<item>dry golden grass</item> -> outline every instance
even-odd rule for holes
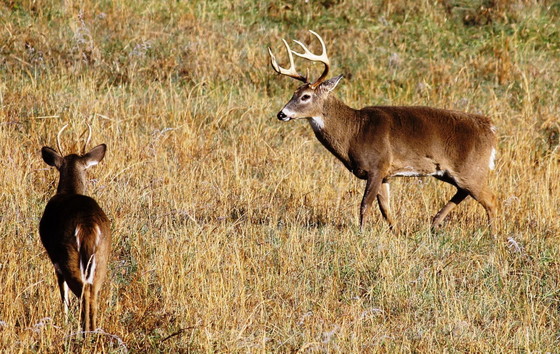
[[[560,334],[559,292],[560,120],[560,6],[555,1],[415,1],[381,1],[364,4],[360,1],[260,2],[139,2],[14,0],[0,2],[0,206],[0,350],[10,352],[134,351],[168,352],[374,352],[378,351],[467,352],[557,351]],[[483,209],[470,199],[454,210],[440,233],[429,232],[429,219],[454,192],[453,188],[431,179],[397,179],[392,182],[392,205],[403,234],[390,233],[375,207],[363,234],[357,230],[357,214],[363,186],[318,143],[305,122],[281,123],[274,118],[297,84],[272,73],[265,48],[270,45],[280,54],[279,38],[306,38],[308,28],[318,31],[327,41],[335,74],[346,74],[337,94],[353,107],[376,104],[426,105],[485,113],[494,119],[500,137],[497,167],[490,180],[501,204],[496,239],[487,234]],[[66,122],[72,123],[64,139],[68,150],[75,149],[87,121],[95,128],[92,144],[107,143],[108,155],[92,172],[88,194],[97,199],[113,222],[113,253],[100,311],[102,333],[79,339],[76,299],[69,323],[65,324],[53,270],[36,232],[43,208],[56,189],[57,173],[42,162],[39,151],[43,145],[55,145],[56,132]]]

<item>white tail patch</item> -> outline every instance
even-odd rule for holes
[[[86,283],[93,284],[94,277],[96,268],[96,263],[95,250],[94,253],[89,258],[86,264],[84,264],[82,256],[80,254],[80,271],[82,283]],[[93,231],[95,234],[95,249],[96,251],[101,239],[102,235],[100,227],[96,224],[93,229]],[[78,235],[79,225],[76,229],[76,236],[78,247],[79,252],[81,252],[80,248],[80,235]]]
[[[82,282],[85,284],[86,283],[93,284],[93,281],[96,268],[96,263],[95,254],[93,254],[89,259],[85,267],[81,259],[80,262],[80,270]]]
[[[491,152],[491,153],[489,161],[489,169],[492,170],[495,168],[496,150],[494,147]]]

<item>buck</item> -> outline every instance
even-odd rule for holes
[[[330,65],[325,43],[317,33],[310,31],[319,41],[322,47],[322,55],[313,54],[302,42],[294,41],[302,48],[303,54],[292,50],[283,38],[290,64],[288,69],[280,67],[270,48],[268,48],[273,69],[278,73],[303,82],[276,117],[283,122],[301,118],[308,120],[318,140],[358,178],[366,181],[365,189],[360,208],[360,230],[362,230],[366,213],[376,197],[382,215],[392,229],[395,225],[391,216],[389,197],[389,177],[431,176],[457,187],[457,192],[432,220],[432,227],[437,228],[452,209],[470,195],[484,207],[491,230],[495,211],[495,198],[487,185],[487,174],[494,166],[496,139],[491,121],[485,116],[435,108],[415,106],[374,106],[354,110],[331,93],[342,79],[342,75],[326,80]],[[307,78],[297,72],[292,55],[324,64],[324,70],[317,80],[309,82]]]
[[[42,147],[42,158],[48,165],[56,167],[60,174],[57,192],[49,201],[41,219],[39,228],[41,240],[54,266],[66,317],[69,305],[68,288],[81,300],[81,324],[83,331],[90,331],[97,328],[96,320],[98,307],[97,300],[99,291],[106,276],[107,266],[111,245],[111,236],[109,220],[96,201],[84,194],[86,189],[86,169],[99,163],[105,155],[106,145],[100,144],[87,153],[84,152],[91,137],[91,129],[89,125],[89,135],[83,147],[83,155],[71,154],[63,156],[60,140],[60,136],[68,125],[64,125],[57,135],[58,152],[48,146]]]

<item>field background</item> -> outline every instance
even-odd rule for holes
[[[0,11],[0,350],[7,352],[72,352],[80,349],[113,352],[394,352],[557,352],[560,339],[560,147],[560,1],[485,0],[379,1],[336,0],[306,1],[107,1],[1,0]],[[318,49],[308,29],[316,30],[326,40],[334,74],[346,75],[335,93],[353,108],[368,105],[425,105],[488,114],[494,121],[500,134],[497,165],[489,180],[501,203],[497,237],[488,235],[484,210],[470,198],[453,211],[440,232],[430,233],[429,220],[453,194],[455,188],[432,179],[395,179],[392,183],[392,203],[396,221],[404,232],[392,235],[375,205],[363,234],[358,229],[358,207],[364,186],[318,143],[306,121],[280,123],[275,117],[299,83],[273,73],[266,49],[270,45],[283,64],[287,61],[280,39],[300,39]],[[39,240],[38,223],[47,200],[54,194],[58,174],[39,157],[42,145],[56,146],[56,133],[65,122],[71,122],[63,138],[66,151],[76,151],[87,121],[95,128],[90,148],[102,142],[109,146],[105,160],[90,170],[89,194],[98,200],[112,221],[113,252],[100,310],[100,331],[84,342],[78,338],[77,300],[73,299],[72,318],[65,324],[53,269]],[[298,68],[318,74],[323,67],[298,60]]]

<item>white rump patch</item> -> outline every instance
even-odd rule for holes
[[[495,168],[496,150],[497,149],[493,148],[490,156],[489,163],[489,169],[492,170]]]
[[[493,133],[496,133],[497,131],[497,130],[496,126],[491,126],[491,128],[490,128]]]
[[[314,131],[319,131],[323,129],[325,124],[324,125],[324,121],[323,117],[312,117],[309,121]]]
[[[80,256],[80,263],[79,261],[80,269],[81,279],[84,284],[86,279],[85,268],[87,267],[85,267],[81,258]]]
[[[75,230],[75,232],[74,236],[76,237],[77,248],[79,251],[80,247],[80,239],[78,235],[79,235],[80,230],[80,226],[78,225]]]

